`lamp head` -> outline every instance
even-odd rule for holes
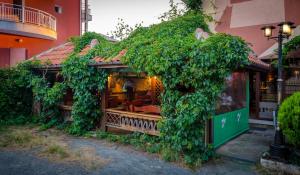
[[[261,30],[263,30],[265,38],[266,37],[271,37],[272,35],[272,30],[276,28],[273,26],[264,26],[266,27],[262,27]]]
[[[277,25],[281,28],[282,33],[287,36],[290,36],[292,33],[293,28],[295,28],[293,25],[295,24],[291,22],[283,22]]]

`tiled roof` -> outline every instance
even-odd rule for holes
[[[74,47],[73,43],[69,42],[64,44],[57,47],[51,49],[36,56],[35,59],[41,60],[43,64],[44,63],[48,62],[53,65],[60,65],[63,61],[67,59],[69,55],[73,52],[74,48]],[[108,64],[112,64],[116,63],[121,64],[121,57],[125,55],[126,51],[127,50],[122,50],[118,55],[112,58],[103,58],[98,56],[94,58],[93,59],[97,62],[95,63]],[[265,63],[256,57],[254,56],[249,56],[249,60],[252,66],[258,67],[264,69],[269,69],[270,65],[266,63]],[[88,45],[78,54],[82,56],[88,53],[89,50],[91,49],[89,45]]]
[[[35,59],[39,60],[43,63],[51,62],[49,63],[53,65],[58,65],[62,63],[73,51],[74,50],[74,46],[71,42],[67,42],[69,43],[66,43],[57,47],[53,48],[38,55],[30,59]]]
[[[67,43],[66,43],[57,47],[53,48],[38,55],[33,58],[30,59],[34,59],[39,60],[43,63],[47,63],[54,66],[62,64],[74,50],[74,46],[73,43],[69,42]],[[98,56],[92,59],[95,60],[97,64],[98,63],[108,64],[115,63],[121,63],[121,57],[125,55],[126,51],[124,50],[123,50],[118,55],[113,58],[102,58]],[[81,56],[82,56],[88,53],[88,52],[91,48],[90,45],[88,45],[78,54]]]
[[[259,67],[265,69],[270,69],[270,64],[268,64],[262,61],[258,58],[254,56],[250,55],[248,58],[251,64],[251,65]]]

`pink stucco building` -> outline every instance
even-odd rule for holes
[[[296,27],[289,40],[300,34],[300,0],[203,0],[203,8],[205,12],[213,17],[215,21],[210,24],[211,30],[215,32],[222,32],[239,36],[248,42],[254,52],[254,57],[259,60],[270,63],[277,58],[278,43],[274,40],[268,40],[263,34],[261,27],[270,25],[277,26],[277,23],[289,21],[294,22]],[[276,110],[276,74],[275,69],[265,72],[259,71],[249,72],[250,88],[250,111],[252,119],[257,119],[272,120],[274,110]],[[285,74],[284,98],[296,91],[300,91],[300,80],[298,75],[300,71],[300,66],[289,70],[289,72]],[[278,31],[278,26],[274,33],[276,35]],[[299,84],[299,86],[295,86],[295,84]],[[287,42],[288,40],[283,41]]]

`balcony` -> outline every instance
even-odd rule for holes
[[[36,9],[28,7],[0,2],[0,33],[3,33],[31,37],[52,40],[57,40],[56,25],[56,18],[50,14],[46,12]]]

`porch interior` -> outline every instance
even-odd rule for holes
[[[107,90],[108,98],[106,98],[106,110],[122,111],[127,112],[131,112],[140,114],[155,115],[160,115],[160,106],[161,102],[160,99],[160,95],[163,89],[162,82],[156,78],[158,77],[151,77],[144,74],[124,73],[112,73],[108,78]]]
[[[146,133],[152,135],[159,135],[159,132],[157,126],[158,121],[161,119],[160,112],[161,114],[160,103],[161,105],[160,95],[163,90],[162,82],[156,77],[150,77],[143,73],[119,72],[115,72],[110,74],[108,78],[107,88],[102,96],[102,109],[104,112],[104,126],[106,130],[110,130],[114,131],[117,129],[128,131],[134,131]]]

